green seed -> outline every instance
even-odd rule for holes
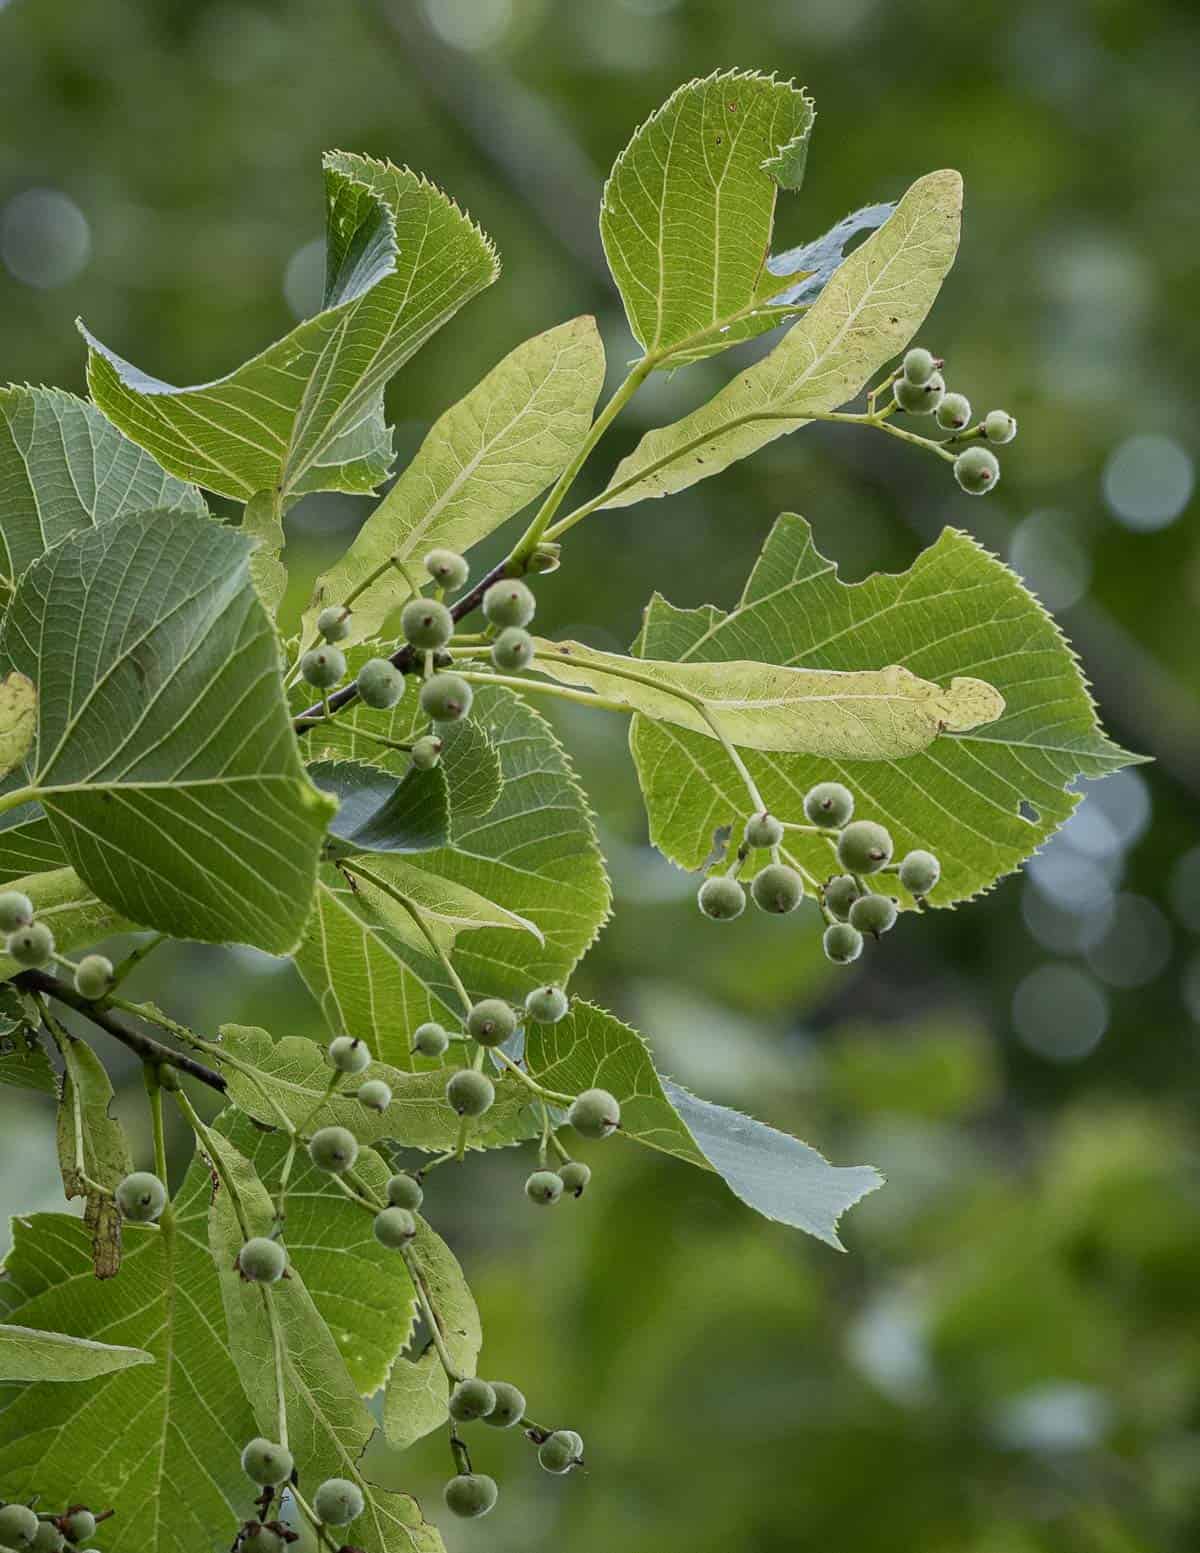
[[[940,877],[940,862],[934,854],[921,849],[915,849],[907,854],[901,862],[899,869],[899,877],[901,884],[915,896],[926,896],[936,885]]]
[[[376,1215],[373,1222],[373,1230],[375,1237],[380,1244],[390,1249],[400,1249],[409,1243],[416,1235],[417,1227],[413,1213],[410,1209],[400,1206],[392,1206],[383,1210]]]
[[[913,347],[906,353],[903,363],[903,374],[913,385],[924,385],[933,374],[937,364],[931,352],[921,347]]]
[[[847,920],[853,904],[862,894],[856,881],[849,875],[840,875],[833,878],[825,884],[823,891],[824,904],[837,917],[842,920]]]
[[[746,898],[744,889],[737,880],[727,875],[715,875],[704,880],[699,889],[697,899],[701,913],[716,921],[731,921],[740,916],[745,908]]]
[[[287,1266],[286,1250],[278,1242],[265,1237],[254,1237],[244,1244],[238,1256],[238,1268],[243,1278],[250,1282],[269,1284],[279,1281],[283,1276]]]
[[[751,885],[751,893],[756,905],[761,909],[772,914],[786,914],[796,909],[804,898],[803,880],[796,871],[784,864],[769,864],[756,875]]]
[[[494,664],[499,670],[511,672],[522,670],[532,661],[535,655],[535,644],[529,633],[518,627],[509,627],[503,631],[492,646],[491,655]]]
[[[346,674],[346,661],[344,653],[335,646],[329,644],[307,651],[300,660],[301,676],[314,687],[328,689],[339,684]]]
[[[539,1463],[547,1471],[560,1476],[582,1462],[583,1452],[583,1441],[579,1434],[571,1430],[558,1430],[547,1437],[539,1449]]]
[[[991,490],[998,483],[1000,476],[1000,463],[990,449],[977,445],[966,449],[956,457],[953,468],[956,480],[963,491],[969,494],[983,494]]]
[[[823,941],[824,952],[829,959],[840,964],[850,963],[860,956],[863,946],[863,938],[856,928],[847,923],[838,922],[828,926],[825,931]]]
[[[21,966],[38,970],[51,962],[55,951],[55,941],[52,932],[43,922],[35,920],[27,926],[18,929],[9,935],[6,944],[6,953]]]
[[[401,630],[406,640],[415,648],[422,650],[431,650],[444,646],[454,634],[454,619],[446,605],[436,600],[420,597],[408,600],[401,613]]]
[[[444,1054],[449,1045],[449,1037],[443,1026],[431,1021],[421,1024],[414,1033],[413,1045],[414,1051],[428,1058],[437,1058]]]
[[[0,1541],[7,1546],[27,1546],[32,1543],[38,1532],[38,1519],[36,1513],[23,1504],[11,1503],[0,1508]]]
[[[831,781],[817,784],[806,793],[803,803],[804,811],[810,823],[826,828],[840,829],[850,822],[854,811],[854,798],[850,790],[841,783]]]
[[[496,1403],[496,1396],[491,1384],[477,1377],[470,1377],[458,1382],[449,1398],[448,1407],[451,1417],[460,1422],[475,1421],[491,1413]]]
[[[484,614],[492,624],[502,627],[524,627],[532,620],[536,607],[535,597],[527,585],[518,579],[503,579],[489,586],[483,597],[482,604]]]
[[[446,1095],[451,1108],[460,1116],[477,1117],[489,1110],[494,1102],[495,1092],[492,1082],[485,1074],[472,1069],[464,1069],[454,1072],[447,1084]]]
[[[960,393],[946,393],[937,407],[935,417],[939,426],[945,430],[958,431],[967,426],[970,421],[972,412],[969,400]]]
[[[863,935],[869,934],[877,939],[894,926],[898,915],[896,904],[891,898],[880,894],[872,893],[862,897],[850,907],[849,924]]]
[[[890,862],[893,852],[893,842],[889,833],[883,826],[871,821],[860,820],[852,823],[844,829],[838,843],[838,856],[844,868],[855,874],[868,874],[876,872]]]
[[[463,556],[449,549],[439,548],[431,551],[424,558],[424,566],[428,574],[444,589],[454,591],[465,585],[469,576],[469,565]]]
[[[454,722],[467,715],[471,708],[473,693],[470,684],[459,675],[449,672],[439,672],[423,682],[420,693],[420,705],[427,715],[437,722]]]
[[[391,1177],[387,1185],[387,1197],[390,1205],[414,1212],[419,1209],[423,1201],[423,1187],[412,1175],[402,1172]]]
[[[993,410],[984,418],[984,434],[987,441],[996,444],[1005,444],[1012,441],[1017,433],[1017,422],[1011,414],[1004,410]]]
[[[243,1470],[252,1481],[263,1486],[275,1486],[290,1479],[294,1469],[294,1462],[291,1453],[280,1445],[259,1437],[254,1439],[244,1448],[241,1459]]]
[[[526,997],[525,1008],[527,1016],[534,1022],[552,1024],[558,1022],[567,1014],[569,1004],[566,993],[559,987],[551,985],[533,989]]]
[[[382,1113],[390,1106],[393,1097],[391,1087],[384,1080],[374,1079],[361,1084],[356,1093],[356,1098],[365,1108]]]
[[[747,822],[744,831],[744,839],[748,847],[756,849],[768,849],[780,845],[784,835],[784,826],[776,817],[766,812],[752,816]]]
[[[557,1173],[547,1170],[537,1170],[530,1175],[525,1184],[525,1193],[530,1200],[539,1206],[550,1206],[556,1204],[563,1195],[564,1183]]]
[[[371,1053],[365,1042],[358,1038],[346,1035],[334,1038],[328,1049],[328,1056],[331,1066],[341,1073],[354,1074],[364,1071],[371,1063]]]
[[[405,677],[388,659],[375,657],[365,662],[359,670],[355,682],[358,693],[365,705],[373,709],[384,710],[394,707],[403,697],[405,686]]]
[[[433,769],[440,761],[443,748],[443,741],[435,736],[425,735],[415,741],[411,751],[411,759],[414,767],[421,771]]]
[[[491,1411],[485,1415],[484,1421],[490,1426],[503,1429],[515,1426],[524,1417],[527,1405],[525,1396],[515,1385],[501,1381],[491,1383],[494,1396],[494,1405]]]
[[[167,1198],[166,1188],[157,1176],[149,1172],[134,1172],[124,1178],[117,1187],[114,1195],[118,1207],[125,1218],[133,1222],[146,1223],[155,1222],[165,1209]]]
[[[467,1019],[467,1030],[471,1037],[484,1046],[493,1047],[501,1045],[512,1036],[517,1027],[517,1017],[509,1004],[498,998],[488,998],[476,1003],[471,1009]]]
[[[456,1476],[447,1483],[444,1490],[444,1498],[448,1509],[459,1518],[473,1519],[484,1516],[493,1509],[498,1499],[498,1486],[491,1477],[484,1474],[471,1473]]]
[[[34,905],[28,896],[19,891],[7,891],[0,894],[0,933],[8,935],[33,923],[35,912]]]
[[[324,1482],[318,1487],[314,1496],[313,1506],[319,1519],[326,1525],[343,1526],[349,1524],[360,1516],[364,1509],[364,1496],[358,1485],[348,1479],[332,1478]]]
[[[89,954],[82,959],[76,968],[74,979],[76,989],[79,994],[91,1001],[104,997],[112,987],[115,973],[111,960],[101,954]]]
[[[349,635],[351,628],[351,612],[343,605],[332,605],[323,609],[317,617],[317,630],[326,642],[331,644],[343,640]]]
[[[612,1094],[602,1088],[591,1088],[578,1095],[572,1103],[568,1112],[568,1122],[584,1137],[597,1140],[607,1138],[620,1124],[621,1113],[619,1104]]]
[[[903,377],[893,384],[893,396],[898,407],[909,414],[931,414],[938,408],[945,391],[944,379],[936,371],[927,381],[919,385]]]
[[[577,1198],[581,1196],[590,1182],[592,1171],[586,1164],[580,1161],[567,1161],[558,1169],[558,1174],[563,1184],[564,1191]]]
[[[330,1126],[321,1129],[312,1136],[309,1145],[309,1156],[318,1168],[331,1173],[340,1174],[353,1167],[358,1155],[358,1144],[354,1136],[346,1127]]]

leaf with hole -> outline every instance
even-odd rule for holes
[[[817,781],[837,779],[853,791],[857,817],[880,821],[893,833],[897,857],[918,846],[938,854],[943,876],[929,898],[934,905],[951,905],[990,887],[1034,852],[1073,811],[1079,795],[1066,789],[1077,776],[1099,777],[1130,763],[1131,757],[1104,736],[1077,660],[1052,619],[1012,572],[964,533],[949,529],[901,575],[878,574],[848,586],[815,548],[807,521],[787,513],[777,521],[735,609],[677,610],[658,595],[650,602],[637,650],[655,658],[715,663],[770,651],[785,666],[871,670],[891,661],[923,678],[947,683],[962,675],[985,679],[1005,701],[1002,717],[982,727],[938,740],[921,753],[882,761],[747,751],[746,762],[770,810],[786,821],[803,822],[802,797]],[[682,868],[697,869],[709,855],[716,830],[742,824],[750,811],[745,788],[724,752],[696,733],[638,718],[631,729],[631,744],[656,846]],[[837,870],[827,836],[788,831],[784,855],[824,879]],[[902,887],[888,874],[885,890],[904,899]]]

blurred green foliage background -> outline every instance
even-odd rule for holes
[[[76,313],[125,356],[173,382],[218,376],[285,331],[315,300],[320,277],[320,151],[334,145],[412,163],[454,193],[500,244],[503,278],[410,364],[389,393],[404,458],[433,418],[524,336],[585,310],[597,313],[617,370],[631,347],[600,253],[595,217],[603,174],[634,128],[680,81],[733,63],[797,76],[820,109],[805,191],[781,205],[776,246],[790,246],[941,164],[962,169],[968,196],[963,253],[924,336],[980,410],[1002,403],[1021,421],[997,496],[973,502],[934,464],[870,434],[814,426],[678,498],[597,516],[570,537],[567,565],[540,588],[543,626],[608,646],[626,645],[655,585],[678,603],[731,602],[774,515],[801,510],[847,579],[905,566],[945,522],[969,527],[1024,574],[1080,649],[1114,737],[1156,761],[1101,785],[1024,876],[958,914],[907,922],[848,973],[823,963],[815,919],[704,924],[685,880],[651,854],[619,724],[583,715],[561,719],[595,803],[616,881],[616,914],[577,985],[647,1031],[665,1068],[692,1087],[804,1135],[839,1162],[873,1161],[891,1180],[848,1219],[846,1258],[761,1220],[685,1166],[608,1145],[587,1198],[545,1219],[526,1210],[518,1157],[480,1159],[437,1180],[430,1209],[471,1272],[485,1319],[487,1371],[519,1380],[542,1414],[586,1433],[590,1471],[567,1482],[538,1473],[519,1439],[487,1440],[504,1499],[482,1527],[448,1529],[452,1548],[590,1553],[783,1553],[1170,1553],[1200,1547],[1200,1169],[1196,1063],[1200,1010],[1200,545],[1193,492],[1198,394],[1194,168],[1200,160],[1200,15],[1172,0],[1010,0],[1005,7],[844,0],[0,0],[0,378],[84,387]],[[232,1018],[318,1035],[314,1009],[286,966],[178,945],[140,972],[140,988],[206,1028]],[[50,1114],[39,1098],[0,1094],[0,1210],[56,1205]],[[293,617],[319,565],[351,537],[370,503],[321,496],[290,518]],[[650,385],[596,461],[603,470],[645,429],[705,398],[733,369],[724,357]],[[438,1439],[384,1469],[432,1504],[447,1465]],[[122,1115],[146,1139],[137,1075],[123,1068]]]

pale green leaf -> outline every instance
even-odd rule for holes
[[[368,874],[362,873],[366,864],[351,858],[344,867],[355,879],[357,896],[387,930],[425,954],[429,942],[415,925],[410,914],[388,892],[389,887],[414,905],[437,941],[448,950],[453,948],[458,932],[494,928],[523,931],[531,934],[542,945],[545,937],[537,924],[478,894],[466,886],[431,871],[400,856],[371,857]]]
[[[112,1553],[187,1553],[230,1546],[240,1522],[250,1515],[255,1491],[240,1467],[240,1451],[257,1430],[229,1354],[217,1276],[207,1249],[206,1218],[211,1189],[208,1170],[196,1162],[175,1202],[175,1215],[156,1226],[127,1225],[125,1259],[118,1278],[99,1283],[92,1275],[89,1236],[81,1221],[65,1215],[38,1215],[14,1221],[14,1247],[6,1263],[6,1320],[89,1340],[144,1350],[155,1360],[84,1381],[32,1384],[0,1390],[0,1495],[25,1499],[36,1493],[50,1506],[86,1503],[115,1510],[113,1520],[97,1539]],[[151,1488],[169,1483],[169,1498]]]
[[[363,1514],[338,1534],[367,1553],[429,1553],[442,1544],[411,1496],[382,1490],[369,1483],[358,1461],[377,1427],[362,1401],[332,1333],[313,1302],[296,1266],[287,1279],[270,1288],[245,1282],[233,1264],[246,1235],[269,1234],[273,1221],[272,1202],[252,1166],[228,1140],[212,1132],[223,1188],[213,1195],[209,1221],[209,1244],[218,1272],[232,1354],[261,1431],[270,1438],[278,1437],[278,1379],[282,1382],[290,1445],[305,1483],[317,1484],[331,1476],[357,1483],[366,1501]],[[370,1221],[362,1208],[345,1199],[342,1212]],[[281,1358],[276,1363],[276,1334]]]
[[[531,1025],[526,1031],[526,1057],[530,1072],[547,1088],[573,1094],[595,1085],[609,1090],[621,1104],[621,1129],[624,1136],[721,1175],[735,1195],[767,1217],[801,1229],[840,1250],[837,1227],[841,1214],[883,1181],[871,1166],[833,1167],[811,1146],[743,1115],[695,1098],[659,1076],[645,1041],[636,1031],[601,1009],[576,1000],[566,1018],[555,1025]]]
[[[926,748],[943,733],[965,731],[995,720],[1004,711],[1003,699],[982,680],[955,677],[944,689],[895,664],[867,672],[814,669],[743,660],[673,662],[631,658],[570,642],[537,641],[536,670],[564,684],[587,687],[651,720],[672,724],[716,740],[717,731],[741,748],[874,760],[900,758]]]
[[[34,904],[38,918],[51,928],[59,952],[66,952],[80,946],[90,946],[105,938],[128,929],[130,923],[111,907],[99,899],[83,883],[72,868],[61,868],[4,881],[3,888],[17,890],[27,895]],[[0,951],[0,982],[18,974],[22,967]]]
[[[21,763],[33,742],[36,723],[37,693],[33,682],[23,674],[14,672],[0,680],[0,777],[6,776]]]
[[[15,1325],[0,1325],[0,1380],[26,1382],[75,1382],[88,1380],[136,1365],[154,1363],[154,1356],[143,1349],[118,1346],[50,1331],[41,1331]]]
[[[342,602],[382,566],[384,572],[353,601],[350,640],[357,642],[376,635],[388,614],[412,592],[401,573],[387,561],[410,562],[414,577],[426,580],[420,561],[435,546],[464,552],[490,534],[552,483],[581,448],[606,371],[603,347],[593,318],[580,317],[526,341],[509,354],[464,398],[440,416],[410,464],[336,564],[318,579],[302,632],[306,641],[314,635],[316,615],[325,604]]]
[[[122,1125],[109,1113],[114,1092],[105,1067],[88,1044],[67,1034],[61,1044],[65,1068],[57,1118],[57,1148],[65,1198],[85,1199],[84,1221],[92,1236],[94,1271],[99,1280],[115,1276],[122,1262],[122,1219],[113,1197],[116,1186],[133,1169],[132,1154]]]
[[[846,257],[846,249],[853,240],[878,228],[890,217],[896,208],[894,202],[884,202],[862,208],[849,214],[815,240],[771,256],[766,268],[774,280],[765,284],[772,291],[771,302],[780,308],[795,303],[805,307],[813,302]],[[789,284],[783,284],[788,277],[800,277]],[[784,289],[777,291],[773,289],[781,284]]]
[[[243,536],[255,542],[249,561],[249,574],[269,615],[275,616],[286,592],[288,573],[281,557],[285,539],[281,513],[281,501],[276,491],[265,491],[255,494],[245,505],[241,526]]]
[[[668,355],[668,365],[710,354],[780,322],[778,314],[754,317],[764,299],[764,281],[779,283],[763,269],[770,247],[778,188],[796,189],[800,185],[814,112],[811,100],[794,85],[750,72],[728,71],[680,87],[636,133],[616,162],[602,195],[601,228],[606,256],[623,299],[632,332],[648,356]]]
[[[195,487],[174,479],[145,452],[128,439],[91,404],[59,389],[14,386],[0,389],[0,552],[7,577],[14,582],[31,562],[69,533],[139,510],[156,509],[204,514],[204,502]]]
[[[506,689],[480,687],[473,714],[501,757],[502,784],[498,801],[487,815],[455,814],[452,845],[421,855],[420,868],[502,906],[540,929],[543,944],[530,934],[488,927],[467,934],[455,944],[454,963],[473,996],[497,995],[520,999],[537,983],[563,983],[591,943],[608,914],[609,888],[587,803],[564,751],[541,716]],[[334,1030],[349,1030],[398,1067],[408,1065],[412,1030],[426,1018],[460,1018],[459,1004],[442,967],[432,955],[401,943],[385,943],[332,890],[321,889],[312,924],[296,963]],[[407,739],[425,728],[413,695],[390,714],[353,707],[323,737],[334,752],[369,757],[367,742],[353,738],[358,722],[396,739]]]
[[[64,868],[68,861],[41,804],[28,802],[6,809],[0,809],[0,881]],[[6,794],[25,789],[28,784],[27,772],[22,766],[0,781],[0,804]]]
[[[297,1270],[316,1309],[329,1328],[359,1393],[366,1397],[379,1389],[387,1378],[393,1359],[409,1340],[413,1327],[415,1294],[404,1260],[381,1245],[374,1235],[370,1215],[351,1204],[330,1175],[314,1166],[303,1148],[294,1161],[287,1193],[284,1238],[291,1265]],[[219,1119],[219,1129],[249,1162],[274,1199],[288,1150],[287,1139],[279,1132],[265,1132],[246,1118],[229,1111]],[[363,1149],[355,1166],[356,1179],[377,1199],[383,1202],[391,1171],[376,1152]]]
[[[454,1368],[461,1375],[475,1375],[483,1337],[478,1309],[459,1263],[447,1245],[418,1217],[418,1232],[413,1244],[427,1298],[438,1318],[440,1335]],[[446,1422],[449,1387],[438,1353],[427,1334],[425,1348],[416,1358],[398,1357],[392,1369],[384,1399],[383,1426],[389,1445],[404,1450]]]
[[[677,610],[657,596],[648,607],[639,649],[657,658],[719,662],[761,652],[794,667],[868,669],[895,662],[922,677],[945,682],[960,675],[983,677],[1006,701],[1002,718],[972,732],[940,739],[919,755],[884,762],[748,752],[745,759],[769,808],[785,821],[803,822],[802,797],[817,780],[840,780],[856,795],[858,817],[878,820],[891,830],[898,856],[916,846],[934,851],[942,862],[942,878],[930,900],[946,906],[987,888],[1030,856],[1071,813],[1079,796],[1065,789],[1077,776],[1100,777],[1132,759],[1103,735],[1079,664],[1053,621],[1012,572],[965,533],[949,529],[901,575],[873,575],[857,585],[842,584],[833,565],[817,552],[806,520],[787,513],[777,521],[735,610]],[[741,827],[750,810],[745,788],[723,752],[697,734],[635,718],[630,740],[656,846],[681,868],[698,869],[709,854],[718,828]],[[836,869],[827,838],[789,831],[785,853],[823,879]],[[897,880],[889,874],[886,891],[904,897]]]
[[[489,240],[440,190],[407,169],[355,155],[333,151],[324,157],[327,207],[326,291],[322,311],[223,379],[181,389],[146,375],[84,333],[89,345],[88,379],[93,398],[111,420],[170,470],[208,489],[245,501],[265,490],[276,491],[284,507],[306,490],[370,491],[388,474],[392,453],[391,435],[382,419],[382,390],[387,381],[463,304],[496,279],[500,266]]]
[[[673,493],[717,473],[771,441],[806,424],[812,414],[830,412],[854,398],[882,367],[904,348],[924,320],[953,261],[958,243],[962,193],[960,174],[942,170],[925,176],[909,189],[889,219],[848,257],[828,282],[812,307],[786,334],[768,356],[738,374],[715,398],[672,425],[649,432],[614,472],[603,507],[614,508]]]
[[[131,919],[181,937],[250,943],[272,952],[293,948],[309,910],[319,849],[333,804],[307,782],[283,698],[275,634],[247,576],[248,542],[205,518],[157,512],[130,515],[69,537],[25,572],[6,617],[2,651],[39,686],[39,727],[28,766],[59,839],[81,877],[104,900]]]
[[[221,1030],[226,1049],[238,1062],[226,1069],[230,1100],[262,1125],[279,1126],[281,1111],[293,1126],[305,1125],[312,1131],[329,1124],[347,1127],[363,1145],[387,1140],[428,1152],[441,1152],[456,1145],[460,1121],[444,1098],[450,1068],[411,1073],[382,1062],[373,1062],[359,1079],[382,1079],[393,1090],[393,1100],[385,1113],[368,1110],[355,1100],[351,1091],[328,1096],[330,1070],[320,1046],[302,1037],[286,1037],[278,1041],[257,1027],[226,1025]],[[528,1103],[528,1092],[516,1081],[498,1078],[496,1105],[471,1129],[470,1146],[477,1149],[505,1145],[533,1135],[540,1121]]]

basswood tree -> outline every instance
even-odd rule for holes
[[[748,1206],[838,1247],[838,1216],[881,1181],[869,1166],[833,1166],[801,1141],[690,1094],[657,1072],[646,1040],[605,1010],[571,998],[569,979],[609,914],[609,886],[588,802],[537,703],[549,696],[626,721],[654,845],[679,868],[704,872],[697,904],[717,924],[755,909],[821,920],[828,957],[848,963],[901,918],[966,901],[1018,867],[1073,810],[1072,780],[1112,772],[1130,759],[1104,736],[1074,654],[1021,581],[963,531],[949,528],[906,572],[843,585],[798,515],[779,517],[732,608],[679,609],[655,592],[628,655],[533,634],[540,579],[570,557],[563,540],[588,516],[679,491],[816,420],[900,439],[950,466],[963,492],[989,491],[1017,424],[1004,409],[977,418],[917,333],[955,256],[962,199],[958,173],[938,170],[798,249],[770,251],[776,198],[800,188],[813,120],[811,100],[789,83],[739,71],[684,85],[636,134],[613,166],[600,209],[604,246],[638,348],[632,367],[597,414],[607,363],[593,319],[578,317],[519,345],[438,421],[342,557],[317,581],[298,637],[281,640],[283,515],[308,491],[373,492],[392,470],[382,390],[392,374],[499,273],[492,243],[448,197],[410,170],[343,152],[326,156],[327,280],[321,312],[217,382],[177,389],[132,366],[87,333],[90,400],[23,386],[0,392],[0,509],[4,542],[0,786],[0,1081],[57,1096],[62,1184],[84,1213],[21,1218],[0,1295],[0,1548],[271,1552],[287,1545],[387,1553],[443,1547],[414,1499],[373,1485],[361,1459],[377,1425],[364,1400],[382,1390],[382,1429],[393,1448],[448,1432],[447,1510],[474,1518],[497,1504],[485,1426],[523,1430],[542,1469],[564,1475],[586,1461],[582,1434],[559,1425],[557,1402],[481,1367],[482,1323],[458,1261],[427,1218],[442,1171],[473,1151],[528,1144],[530,1203],[572,1212],[614,1135],[719,1174]],[[246,945],[290,958],[328,1023],[329,1043],[212,1021],[202,1030],[122,991],[131,967],[167,937]],[[643,438],[590,500],[567,503],[583,464],[642,383],[775,330],[711,401]],[[110,1110],[103,1051],[116,1040],[143,1062],[155,1158],[138,1160]],[[169,1104],[192,1128],[196,1153],[182,1182],[168,1183],[162,1113]],[[473,574],[468,552],[525,508],[533,513],[500,564]],[[150,933],[120,964],[84,948],[132,928]],[[245,504],[240,528],[214,519],[204,491]]]

